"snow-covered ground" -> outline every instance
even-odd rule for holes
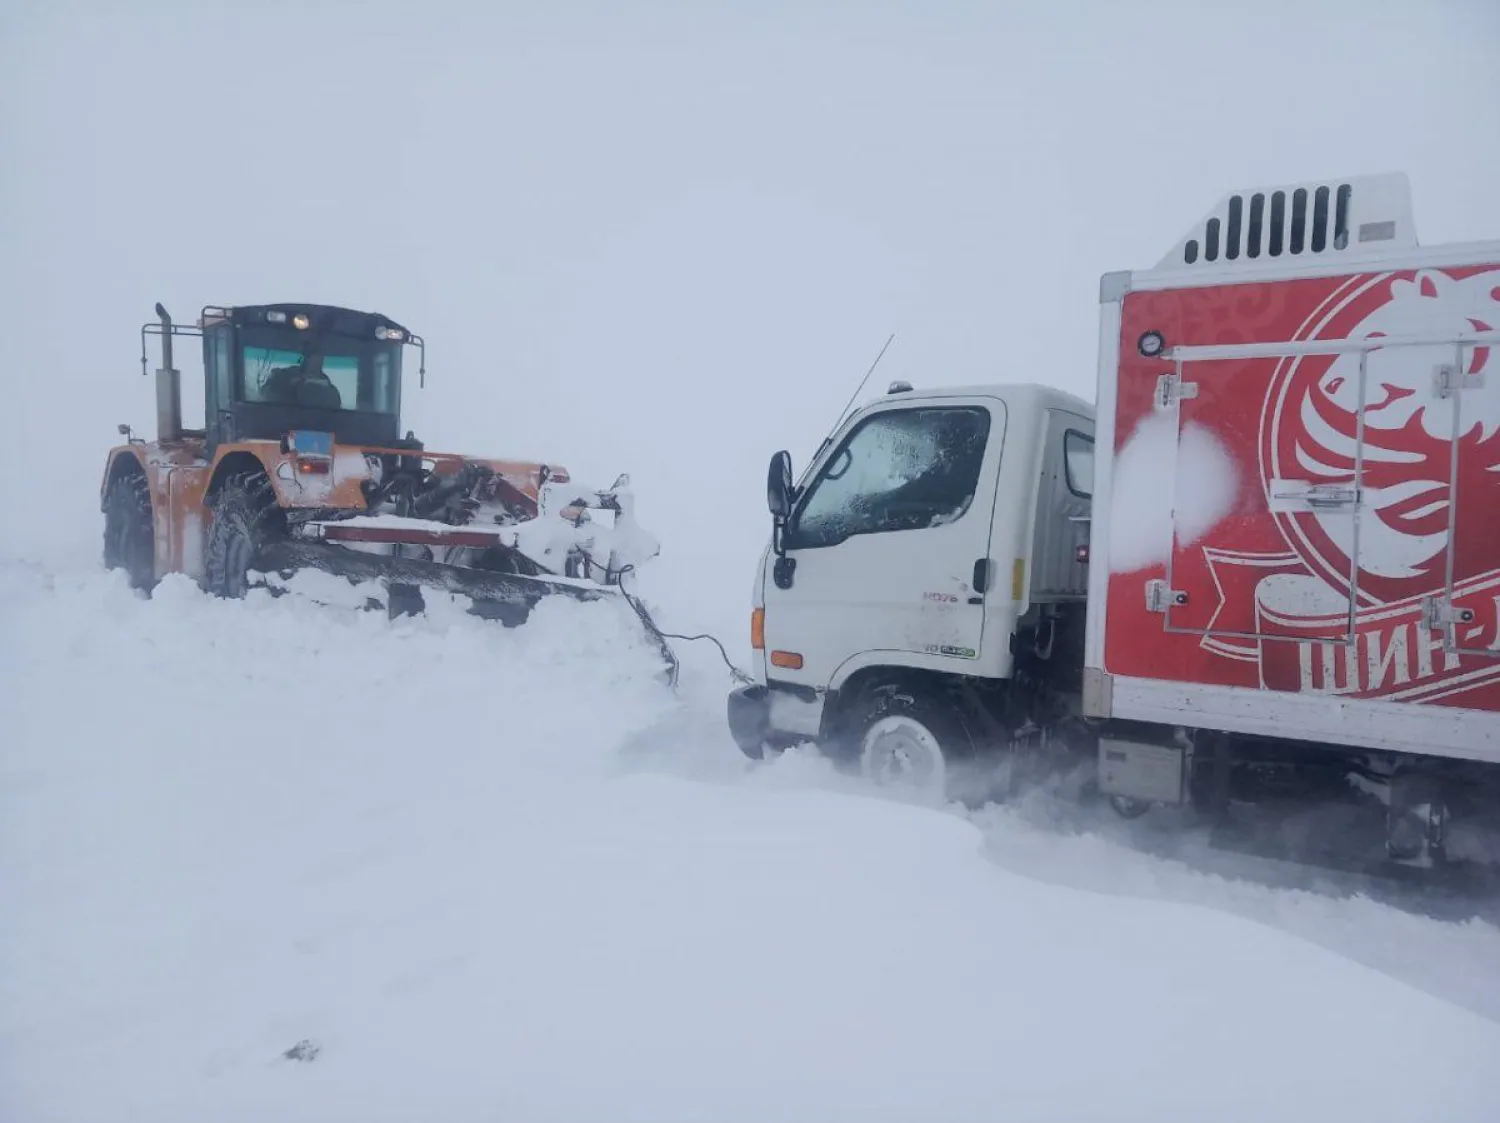
[[[677,694],[655,681],[651,649],[605,605],[552,604],[512,632],[430,597],[428,617],[402,621],[264,596],[224,604],[170,578],[148,602],[99,569],[99,477],[119,422],[153,437],[153,386],[136,365],[139,329],[158,300],[183,324],[207,302],[310,300],[387,312],[431,343],[425,392],[408,369],[400,419],[433,449],[545,462],[599,484],[627,471],[662,552],[641,581],[675,631],[718,633],[744,657],[752,569],[766,538],[765,463],[781,447],[802,467],[889,333],[897,337],[866,389],[1033,379],[1093,397],[1100,275],[1153,264],[1226,190],[1391,169],[1410,171],[1423,244],[1493,237],[1500,4],[1414,4],[1367,19],[1354,3],[1122,4],[816,6],[387,5],[105,3],[7,4],[0,25],[0,297],[9,323],[0,478],[10,482],[0,556],[0,1123],[834,1121],[1468,1121],[1500,1119],[1500,901],[1471,910],[1393,907],[1375,885],[1211,851],[1155,814],[1130,824],[1036,800],[969,814],[882,797],[802,752],[752,768],[724,732],[725,671],[708,645],[687,646]],[[179,340],[186,422],[205,420],[200,349]],[[1210,485],[1224,465],[1203,442],[1188,451]],[[1190,523],[1223,514],[1211,485]],[[1306,107],[1349,104],[1336,129]]]
[[[883,798],[800,753],[752,768],[729,743],[720,719],[725,677],[709,652],[691,651],[675,697],[655,680],[651,649],[610,605],[548,602],[525,629],[504,630],[436,600],[425,618],[398,620],[259,594],[238,604],[207,599],[184,579],[167,579],[148,602],[88,565],[60,569],[0,562],[0,902],[0,1119],[26,1123],[355,1120],[1148,1120],[1494,1120],[1500,1097],[1500,930],[1486,921],[1441,922],[1359,897],[1269,888],[1149,856],[1095,831],[1057,831],[1019,807],[967,814]]]

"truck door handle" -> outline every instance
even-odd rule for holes
[[[969,603],[973,604],[981,602],[983,594],[987,592],[991,582],[992,568],[993,562],[988,558],[980,558],[974,564],[972,575],[971,586],[977,596],[969,598]]]

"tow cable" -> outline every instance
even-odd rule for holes
[[[730,658],[724,645],[717,637],[707,633],[691,635],[665,632],[656,623],[643,603],[624,587],[624,575],[634,570],[634,565],[627,565],[615,573],[621,594],[637,615],[646,629],[654,638],[670,666],[670,680],[673,686],[677,684],[680,662],[667,641],[693,642],[706,641],[714,645],[733,679],[742,685],[751,685],[754,681],[751,676],[736,666]]]

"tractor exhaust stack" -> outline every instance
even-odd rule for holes
[[[154,307],[161,323],[162,349],[162,367],[156,371],[157,419],[157,440],[162,441],[176,441],[182,438],[182,418],[180,372],[173,366],[173,350],[172,321],[162,303],[158,302]]]

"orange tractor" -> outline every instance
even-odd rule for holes
[[[146,372],[147,336],[160,337],[162,362],[156,373],[157,437],[147,442],[120,425],[125,442],[108,453],[102,488],[105,565],[125,570],[134,586],[148,591],[165,573],[186,573],[215,595],[234,598],[305,568],[317,569],[385,590],[390,614],[422,611],[422,588],[466,595],[477,613],[515,626],[542,597],[557,594],[587,599],[623,594],[622,577],[656,555],[660,545],[636,524],[627,476],[606,490],[578,486],[563,467],[429,451],[410,433],[399,435],[405,349],[416,346],[425,385],[425,342],[384,315],[324,305],[280,304],[204,308],[197,325],[176,325],[159,303],[156,320],[142,325],[142,372]],[[205,421],[202,430],[182,427],[181,374],[173,365],[173,340],[181,336],[202,337]],[[625,594],[675,671],[675,660],[636,599]]]

